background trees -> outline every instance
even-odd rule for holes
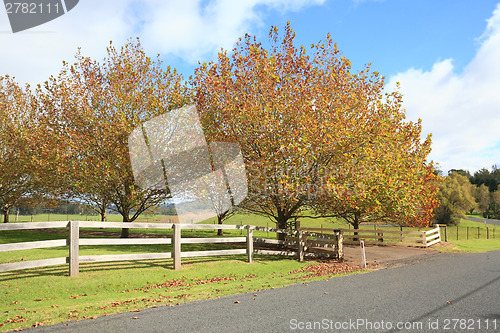
[[[469,179],[465,176],[451,170],[451,173],[446,177],[444,179],[439,186],[440,191],[439,191],[438,196],[440,203],[435,212],[435,217],[438,223],[450,224],[456,218],[463,218],[467,212],[473,211],[478,205],[475,199],[474,195],[476,192],[475,186],[470,183]]]
[[[487,186],[490,192],[493,192],[497,190],[500,183],[500,169],[495,165],[493,164],[491,173],[487,168],[483,168],[475,172],[473,176],[470,179],[471,183],[479,186],[483,184]]]

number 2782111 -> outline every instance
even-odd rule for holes
[[[47,13],[45,14],[57,13],[61,10],[60,6],[58,2],[52,3],[44,3],[46,4],[41,3],[19,2],[6,2],[5,7],[8,14],[40,14]]]

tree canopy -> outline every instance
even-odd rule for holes
[[[0,77],[0,209],[4,214],[4,222],[9,222],[9,211],[11,207],[25,203],[29,196],[39,193],[40,187],[40,167],[43,163],[35,152],[37,144],[39,116],[37,111],[35,98],[32,94],[29,86],[24,88],[20,86],[10,77]]]
[[[293,43],[295,34],[288,23],[281,38],[276,27],[272,28],[269,35],[271,46],[268,51],[253,37],[246,35],[231,52],[221,51],[216,62],[204,63],[197,69],[194,81],[195,100],[210,141],[235,141],[242,149],[249,176],[249,197],[242,206],[249,211],[269,216],[282,228],[286,226],[288,220],[303,215],[303,210],[323,206],[317,210],[324,213],[328,204],[322,197],[332,194],[328,187],[350,187],[358,185],[361,176],[365,186],[382,188],[390,183],[393,189],[392,195],[401,195],[411,201],[403,192],[412,188],[417,196],[414,200],[419,201],[405,217],[414,219],[421,215],[424,224],[430,222],[430,213],[434,206],[432,202],[435,191],[427,180],[432,178],[425,159],[429,151],[430,139],[420,145],[420,125],[403,123],[404,114],[401,108],[399,95],[395,94],[383,101],[384,80],[377,72],[371,72],[369,66],[357,73],[352,73],[350,61],[343,57],[328,34],[324,42],[313,44],[309,55],[306,46],[296,47]],[[397,178],[400,187],[387,178],[381,183],[381,173],[390,174],[392,160],[388,154],[392,154],[398,164]],[[366,205],[386,207],[372,196],[363,198],[348,196],[359,204],[366,198]],[[329,211],[332,215],[340,215],[340,203],[335,212]],[[403,201],[393,199],[392,209]],[[388,151],[397,146],[396,152]],[[406,204],[400,211],[412,205]],[[408,175],[403,175],[406,166]]]
[[[64,150],[52,160],[62,162],[67,166],[59,172],[68,195],[77,197],[94,207],[103,217],[108,207],[122,215],[124,223],[134,221],[140,214],[164,201],[168,196],[168,188],[158,189],[144,189],[136,186],[130,162],[128,146],[128,137],[134,128],[154,117],[181,106],[186,102],[187,91],[182,82],[182,76],[169,67],[163,69],[159,60],[154,61],[147,57],[139,41],[128,43],[118,50],[111,44],[108,48],[107,58],[101,63],[77,53],[74,65],[65,64],[63,69],[57,77],[52,77],[43,90],[45,107],[49,112],[48,117],[50,130],[57,138],[56,142],[64,144]],[[127,237],[129,229],[124,229],[122,236]]]
[[[0,203],[4,211],[24,197],[43,192],[46,197],[84,202],[100,213],[103,220],[109,208],[119,213],[125,222],[134,221],[142,213],[163,203],[170,196],[169,187],[141,188],[132,171],[128,142],[130,134],[154,119],[169,119],[160,116],[195,102],[210,151],[216,142],[235,143],[240,147],[248,178],[248,197],[239,205],[242,209],[267,216],[274,220],[279,228],[286,228],[290,220],[309,214],[342,218],[358,228],[360,223],[385,221],[405,225],[425,226],[429,224],[435,207],[439,178],[433,171],[433,164],[427,160],[431,147],[431,137],[421,138],[421,122],[406,121],[399,92],[384,93],[385,79],[367,65],[359,71],[354,71],[349,60],[343,56],[330,36],[308,47],[294,45],[295,34],[288,23],[281,34],[275,26],[269,33],[270,47],[266,48],[253,37],[247,35],[239,40],[233,51],[220,51],[217,60],[201,64],[188,83],[173,69],[146,55],[139,41],[130,41],[119,49],[110,44],[104,61],[96,61],[77,52],[74,64],[64,62],[61,72],[34,90],[20,88],[12,79],[0,79],[0,150]],[[174,178],[182,178],[186,170],[170,169],[169,174]],[[217,169],[212,155],[208,168]],[[122,236],[127,237],[129,230],[124,228]]]

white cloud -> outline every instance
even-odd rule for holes
[[[422,119],[424,133],[433,133],[433,150],[430,157],[440,164],[443,171],[455,168],[468,169],[473,172],[483,167],[489,168],[494,164],[500,164],[500,3],[489,20],[485,32],[480,38],[481,44],[474,58],[460,74],[455,72],[452,59],[438,60],[429,72],[413,68],[391,77],[388,85],[389,89],[393,88],[396,82],[400,82],[404,100],[403,105],[406,109],[409,120]]]
[[[23,32],[12,34],[6,13],[0,9],[0,75],[8,74],[17,78],[19,82],[39,83],[44,81],[51,75],[56,75],[60,69],[62,60],[72,61],[78,47],[82,47],[83,54],[98,59],[104,58],[106,48],[111,40],[118,45],[123,45],[128,38],[140,37],[147,52],[152,55],[159,53],[163,56],[172,55],[178,56],[190,63],[195,63],[203,57],[211,56],[222,47],[231,48],[239,37],[246,32],[252,32],[251,27],[261,24],[261,17],[269,8],[281,11],[296,11],[311,5],[321,4],[326,0],[244,0],[240,1],[226,0],[141,0],[110,0],[106,1],[82,0],[76,7],[65,15],[45,24]]]

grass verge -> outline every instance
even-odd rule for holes
[[[488,239],[490,240],[482,239],[474,239],[472,240],[452,240],[447,243],[442,242],[433,246],[434,249],[443,252],[467,252],[472,253],[493,251],[500,250],[500,239]]]
[[[275,288],[298,283],[330,278],[330,277],[355,273],[354,268],[334,261],[328,262],[307,261],[302,263],[290,258],[280,258],[272,256],[256,256],[254,264],[245,263],[245,256],[230,256],[232,257],[193,258],[183,259],[182,268],[177,271],[172,270],[172,260],[158,260],[110,263],[85,263],[81,264],[79,277],[69,278],[67,265],[0,273],[0,332],[36,326],[54,324],[70,320],[92,319],[101,316],[120,312],[137,311],[150,307],[171,306],[197,300],[212,299],[227,295],[254,292],[253,296],[247,297],[241,301],[255,301],[261,290]]]

